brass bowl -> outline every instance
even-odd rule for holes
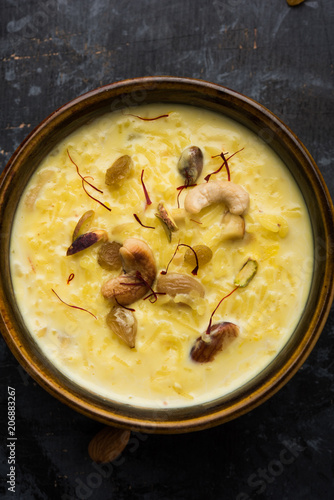
[[[53,113],[29,134],[13,155],[1,176],[0,185],[0,222],[1,226],[0,255],[0,323],[1,331],[9,347],[19,362],[36,381],[51,394],[74,409],[106,424],[148,432],[175,433],[197,430],[216,425],[237,417],[259,405],[281,388],[294,374],[310,354],[325,324],[334,295],[333,266],[334,231],[333,206],[327,188],[316,165],[306,149],[297,138],[276,116],[256,102],[236,92],[214,84],[197,80],[169,77],[148,77],[114,83],[89,92],[66,104]],[[223,114],[239,122],[260,136],[278,154],[292,174],[306,201],[313,230],[315,262],[312,284],[308,300],[297,327],[286,345],[266,368],[246,384],[228,395],[207,403],[184,408],[160,409],[153,410],[107,400],[78,386],[57,370],[41,351],[27,329],[17,307],[10,274],[9,249],[12,224],[18,202],[29,179],[42,160],[59,141],[87,122],[109,111],[143,103],[155,102],[186,104],[204,108]]]

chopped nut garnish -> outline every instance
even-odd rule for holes
[[[203,154],[200,148],[196,146],[190,146],[183,151],[179,159],[178,164],[178,169],[179,171],[186,181],[187,184],[194,184],[200,175],[202,171],[203,167]]]
[[[171,214],[168,209],[164,206],[163,202],[158,203],[158,213],[155,214],[158,219],[162,222],[169,242],[171,242],[172,236],[172,232],[178,231],[178,227],[175,222]]]
[[[87,230],[89,225],[90,225],[95,214],[94,210],[89,210],[82,215],[77,224],[74,230],[72,238],[72,242],[73,242],[82,234]]]
[[[102,230],[97,230],[92,232],[86,233],[78,237],[71,245],[68,249],[66,255],[69,256],[75,254],[84,250],[101,240],[107,241],[108,235],[106,231]]]
[[[241,215],[247,210],[249,203],[249,195],[241,186],[230,181],[210,181],[196,186],[189,191],[185,199],[184,204],[186,211],[192,214],[199,213],[204,208],[214,203],[224,203],[232,214]]]
[[[191,350],[190,355],[193,360],[200,363],[206,363],[212,361],[218,352],[222,350],[228,346],[230,342],[238,336],[239,332],[238,326],[233,323],[227,322],[221,322],[211,326],[209,334],[205,333],[202,336],[198,337],[194,345]]]
[[[244,265],[243,265],[235,279],[234,284],[242,288],[246,287],[256,274],[258,268],[258,264],[256,260],[250,259],[248,259]]]
[[[172,297],[174,297],[179,294],[188,294],[192,292],[195,292],[204,298],[205,292],[204,288],[200,282],[188,275],[177,273],[169,273],[165,275],[160,275],[157,282],[157,291],[160,293],[166,293]]]
[[[156,273],[156,268],[155,259],[152,251],[145,241],[135,238],[127,238],[120,249],[120,253],[124,274],[110,280],[103,284],[101,291],[103,296],[108,299],[112,299],[115,297],[120,304],[126,306],[142,298],[150,289],[155,279]]]
[[[135,339],[137,331],[137,321],[132,311],[123,307],[116,305],[111,309],[106,318],[107,323],[113,332],[124,341],[131,348],[135,348]]]

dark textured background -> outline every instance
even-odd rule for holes
[[[285,0],[183,0],[24,0],[1,0],[1,76],[0,155],[2,168],[21,141],[48,114],[67,101],[102,84],[133,77],[164,74],[199,78],[223,85],[250,96],[274,112],[297,134],[316,160],[333,197],[334,193],[333,166],[334,95],[333,90],[334,0],[309,0],[297,7],[288,7]],[[87,454],[87,444],[101,425],[74,412],[47,394],[20,367],[1,338],[0,345],[1,373],[1,419],[0,426],[4,446],[7,428],[6,412],[7,384],[17,389],[17,478],[16,495],[6,493],[7,453],[5,446],[1,448],[1,498],[31,500],[49,499],[156,500],[244,500],[248,499],[299,500],[325,500],[334,498],[334,315],[333,310],[316,347],[304,366],[282,390],[266,403],[241,418],[210,430],[177,436],[134,435],[122,458],[115,463],[97,470]]]

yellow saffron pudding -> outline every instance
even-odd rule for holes
[[[213,400],[229,393],[252,379],[276,357],[294,332],[307,300],[313,272],[313,240],[308,211],[301,193],[290,172],[271,148],[254,133],[231,119],[211,111],[180,104],[148,104],[108,113],[77,129],[51,151],[30,179],[18,206],[12,231],[10,252],[11,274],[17,303],[28,329],[44,353],[57,368],[75,383],[107,399],[148,408],[171,408],[195,405]],[[106,319],[115,303],[101,294],[102,285],[123,273],[121,269],[109,270],[98,263],[99,250],[106,240],[122,244],[130,238],[140,239],[152,250],[156,266],[156,278],[151,287],[155,292],[162,272],[183,274],[198,282],[205,293],[197,292],[154,295],[151,289],[141,298],[125,306],[132,309],[137,325],[134,348],[130,346],[112,330]],[[185,209],[185,199],[205,182],[238,185],[249,195],[249,204],[239,217],[244,222],[244,234],[236,236],[230,234],[224,221],[229,208],[226,201],[215,200],[194,214]],[[228,321],[238,327],[238,335],[208,362],[195,362],[190,353],[197,339],[206,334],[210,320],[212,325]],[[195,182],[187,182],[178,169],[179,156],[190,146],[196,146],[203,153],[203,168]],[[67,255],[78,220],[89,211],[93,211],[84,226],[85,232],[102,232],[103,238],[81,251]],[[106,184],[106,172],[121,157],[127,155],[131,160],[131,168],[113,182]],[[240,270],[249,259],[257,263],[256,273],[245,287],[236,287],[235,280]],[[195,256],[188,247],[196,249],[200,244],[211,249],[210,260],[199,264],[197,274],[193,274]],[[161,202],[177,227],[170,231],[156,215]]]

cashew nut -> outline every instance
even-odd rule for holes
[[[201,283],[188,275],[177,273],[169,273],[165,275],[160,275],[157,284],[157,291],[160,293],[166,293],[172,297],[174,297],[179,294],[188,294],[192,292],[196,293],[201,297],[205,297],[205,290]]]
[[[103,284],[101,291],[104,297],[108,299],[116,298],[121,305],[128,305],[138,300],[144,296],[152,285],[155,279],[156,273],[156,266],[154,256],[150,247],[142,240],[134,238],[130,238],[124,241],[123,246],[119,249],[124,273],[116,278],[113,278]]]
[[[249,200],[249,195],[241,186],[230,181],[212,181],[206,183],[200,184],[193,188],[187,195],[184,202],[184,206],[187,212],[194,214],[200,212],[205,207],[213,203],[224,202],[231,214],[241,215],[248,208]]]

